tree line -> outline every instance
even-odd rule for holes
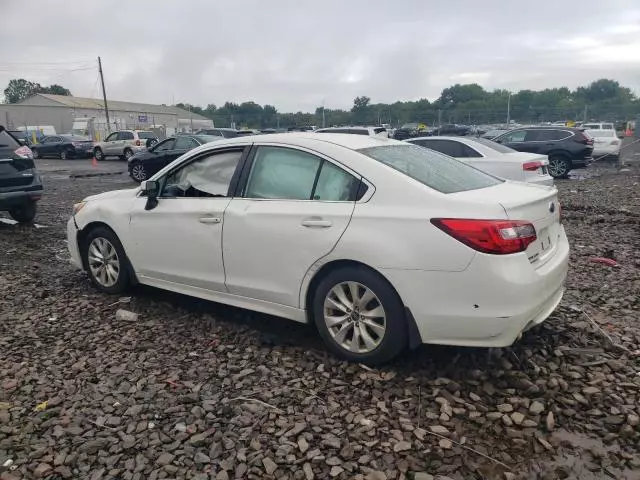
[[[368,95],[355,97],[351,110],[317,107],[314,112],[279,113],[273,105],[260,105],[252,101],[240,103],[226,102],[220,108],[211,103],[204,108],[194,105],[179,102],[176,106],[211,118],[218,127],[225,127],[234,124],[238,127],[257,128],[269,128],[310,125],[321,126],[360,124],[391,124],[395,126],[413,122],[434,125],[448,123],[482,124],[506,123],[508,112],[510,119],[523,123],[569,120],[596,120],[611,121],[631,119],[640,113],[640,99],[628,88],[611,79],[600,79],[571,91],[568,87],[551,88],[537,91],[527,89],[512,93],[506,90],[488,91],[478,84],[457,84],[443,89],[439,97],[432,102],[425,98],[413,101],[397,101],[393,103],[373,103]]]
[[[210,103],[204,107],[181,102],[174,106],[211,118],[218,127],[273,128],[295,126],[323,126],[358,124],[390,124],[397,126],[412,122],[433,125],[448,123],[483,124],[506,123],[508,110],[510,119],[523,123],[565,120],[598,120],[611,121],[632,119],[640,113],[640,99],[627,87],[622,86],[615,80],[603,78],[572,90],[566,87],[553,88],[535,91],[527,89],[512,93],[503,89],[488,91],[478,84],[457,84],[443,89],[439,97],[432,102],[425,98],[413,101],[397,101],[393,103],[372,103],[371,98],[364,95],[355,98],[350,110],[318,107],[312,112],[279,112],[275,106],[248,101],[240,103],[226,102],[220,107]],[[4,91],[6,103],[17,103],[36,93],[49,93],[63,95],[72,95],[69,90],[59,85],[44,86],[24,79],[13,79]]]

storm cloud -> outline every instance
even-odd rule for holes
[[[479,83],[488,89],[503,88],[511,90],[583,85],[602,77],[612,78],[640,93],[640,3],[636,0],[563,2],[557,0],[517,1],[468,1],[429,2],[416,0],[382,1],[340,1],[246,0],[231,2],[185,0],[180,2],[166,0],[94,2],[71,0],[44,0],[25,3],[18,0],[2,0],[0,10],[0,91],[10,79],[23,77],[46,85],[58,82],[78,96],[99,96],[95,58],[102,56],[108,96],[113,99],[155,103],[186,102],[201,105],[253,100],[274,105],[281,111],[311,111],[323,103],[329,108],[349,108],[356,95],[368,95],[375,103],[438,97],[442,89],[455,83]]]

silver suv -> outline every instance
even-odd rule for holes
[[[142,151],[153,144],[157,143],[157,137],[155,133],[150,131],[134,130],[121,130],[110,134],[102,141],[95,144],[93,151],[95,159],[100,161],[109,156],[116,156],[127,160],[133,156],[136,152]]]

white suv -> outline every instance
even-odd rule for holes
[[[382,127],[354,127],[350,126],[348,127],[335,127],[323,128],[315,130],[316,133],[340,133],[362,135],[375,136],[388,138],[388,132],[386,128]]]
[[[133,156],[136,152],[144,150],[153,144],[157,143],[157,138],[156,134],[150,131],[134,130],[122,130],[112,133],[106,137],[104,141],[95,143],[93,152],[96,159],[100,161],[109,156],[116,156],[127,160]]]

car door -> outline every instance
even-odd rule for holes
[[[171,138],[166,139],[149,149],[143,157],[142,163],[144,163],[145,168],[149,177],[159,171],[170,163],[177,157],[173,156],[175,142],[175,138],[171,137]]]
[[[231,200],[230,193],[232,181],[243,156],[245,145],[202,153],[182,163],[161,178],[157,206],[149,210],[144,209],[148,200],[143,196],[136,198],[131,212],[130,227],[130,237],[132,241],[130,259],[139,278],[145,283],[160,286],[181,286],[221,292],[226,291],[222,252],[223,213]]]
[[[299,308],[299,293],[304,276],[313,264],[332,250],[349,224],[355,205],[356,193],[361,179],[325,157],[304,149],[264,144],[253,149],[251,157],[243,171],[240,194],[232,199],[224,214],[223,248],[227,289],[233,294],[291,307]]]
[[[41,154],[48,156],[55,156],[59,154],[61,150],[61,147],[63,143],[63,139],[58,136],[50,136],[45,138],[43,145],[43,148],[41,148]]]
[[[133,132],[129,131],[122,131],[118,133],[117,141],[115,144],[115,149],[114,154],[119,155],[123,155],[124,150],[128,146],[133,146],[134,142],[134,136]]]
[[[118,140],[118,136],[119,132],[114,132],[107,136],[103,144],[103,151],[104,155],[116,155],[116,147]]]

